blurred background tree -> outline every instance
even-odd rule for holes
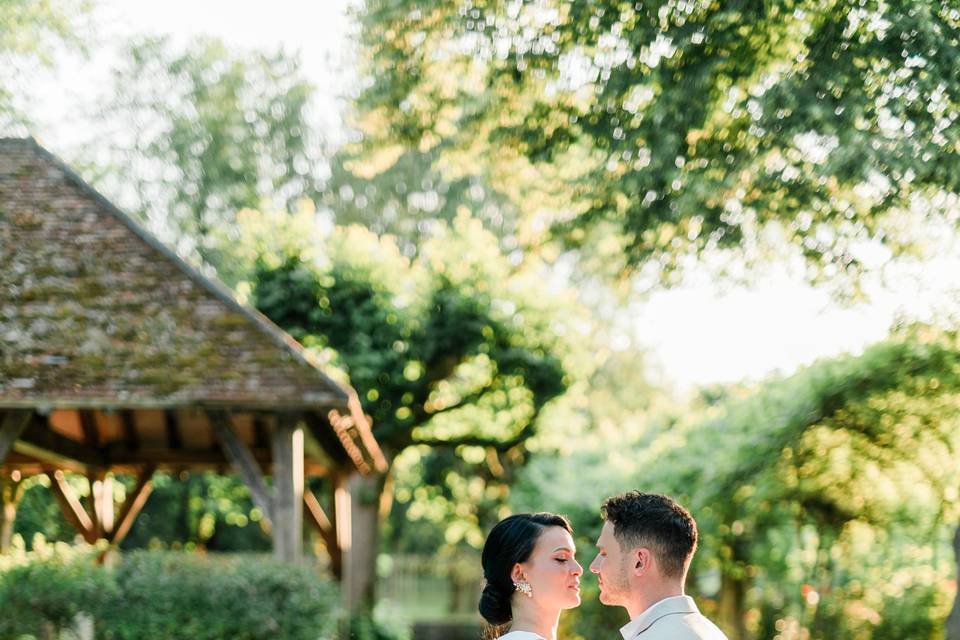
[[[392,236],[379,236],[359,226],[334,229],[327,237],[299,230],[310,226],[308,211],[300,219],[306,226],[278,232],[289,218],[248,211],[240,219],[248,257],[254,259],[252,300],[267,316],[347,374],[373,424],[374,433],[395,471],[379,486],[381,510],[386,514],[393,499],[393,480],[404,483],[395,490],[405,514],[428,511],[436,532],[431,536],[408,536],[405,517],[391,519],[392,548],[422,550],[466,540],[476,548],[482,541],[481,531],[495,521],[516,467],[525,462],[527,441],[536,433],[544,406],[566,389],[571,370],[585,358],[570,345],[575,339],[577,307],[561,295],[544,296],[538,272],[515,270],[501,253],[496,238],[463,210],[449,226],[439,220],[413,260],[405,257]]]
[[[733,254],[743,269],[800,256],[809,279],[857,278],[894,256],[925,255],[941,248],[934,238],[956,232],[959,15],[949,3],[925,1],[842,3],[644,3],[486,2],[422,4],[370,0],[356,7],[363,80],[350,105],[351,144],[335,149],[325,143],[310,117],[314,92],[294,55],[236,50],[209,38],[177,46],[170,37],[141,38],[129,43],[100,107],[96,139],[75,158],[100,187],[301,340],[320,359],[346,371],[392,460],[389,482],[376,487],[386,518],[380,551],[471,557],[491,522],[513,510],[551,509],[572,515],[586,563],[599,525],[597,506],[606,495],[637,487],[671,493],[690,506],[700,521],[703,543],[691,580],[692,589],[733,638],[940,638],[955,585],[949,542],[958,520],[956,327],[905,326],[862,354],[820,362],[790,377],[683,393],[658,387],[646,353],[636,346],[638,283],[650,274],[671,285],[686,268]],[[234,478],[158,477],[156,490],[126,545],[259,550],[266,543],[247,492]],[[28,121],[22,69],[51,60],[60,46],[80,47],[85,3],[1,3],[0,127]],[[39,480],[27,481],[16,532],[26,539],[72,537]],[[565,617],[565,638],[614,633],[623,620],[597,603],[588,577],[583,606]]]
[[[95,147],[97,154],[88,160],[96,165],[100,184],[121,195],[122,201],[183,253],[191,254],[216,270],[221,279],[233,286],[241,276],[212,237],[217,232],[236,238],[236,213],[243,208],[276,207],[295,212],[303,199],[317,199],[324,164],[322,143],[308,116],[314,88],[303,78],[297,58],[281,51],[271,54],[257,51],[239,52],[214,39],[200,39],[178,48],[167,37],[150,37],[130,42],[102,103],[100,117],[110,133],[111,148]]]
[[[696,514],[701,533],[701,549],[692,569],[690,585],[732,638],[768,638],[784,632],[787,624],[814,637],[858,637],[861,629],[874,629],[868,637],[940,637],[952,594],[946,584],[954,569],[948,542],[960,514],[955,470],[960,444],[956,422],[960,379],[960,354],[955,333],[914,325],[860,355],[822,361],[788,378],[768,382],[756,392],[735,392],[720,404],[708,403],[676,420],[669,411],[648,423],[649,430],[631,443],[611,448],[627,455],[610,455],[606,442],[575,453],[563,464],[535,461],[525,469],[510,498],[516,510],[527,510],[546,502],[572,515],[581,545],[592,545],[599,530],[596,506],[605,496],[639,486],[676,496]],[[614,633],[620,621],[602,611],[587,592],[581,609],[567,623],[570,637],[588,637],[603,627]],[[577,468],[574,478],[565,469]]]
[[[4,0],[0,5],[0,130],[22,129],[32,123],[31,112],[36,107],[36,97],[31,93],[32,75],[38,68],[54,66],[58,51],[65,49],[83,54],[86,50],[84,33],[92,3],[88,0],[54,0],[47,2],[35,2],[31,0]]]
[[[623,250],[621,265],[630,272],[652,260],[663,273],[678,265],[678,257],[730,246],[753,253],[773,236],[802,250],[815,275],[862,270],[864,243],[875,243],[895,252],[905,250],[892,213],[912,206],[932,217],[935,212],[923,200],[958,191],[956,119],[960,86],[955,70],[960,59],[960,24],[951,4],[923,1],[887,3],[740,3],[498,2],[446,3],[423,8],[417,3],[370,0],[356,13],[362,27],[365,87],[357,99],[355,122],[365,137],[356,146],[367,151],[366,171],[384,170],[410,149],[437,150],[436,167],[454,174],[479,167],[491,176],[494,189],[525,196],[517,203],[524,214],[537,216],[570,246],[592,251],[598,230],[613,229]]]

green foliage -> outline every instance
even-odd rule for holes
[[[21,537],[26,543],[28,547],[32,547],[32,541],[39,535],[40,539],[53,542],[71,542],[76,538],[77,532],[64,517],[49,488],[49,481],[45,475],[24,479],[24,491],[22,499],[18,505],[14,522],[14,534]],[[71,482],[76,479],[71,476]]]
[[[154,490],[121,547],[125,549],[168,548],[203,549],[220,552],[269,551],[271,547],[270,539],[261,526],[263,516],[253,504],[247,488],[237,476],[206,472],[173,476],[158,473],[154,477]]]
[[[263,516],[253,504],[246,486],[235,476],[207,472],[174,476],[162,473],[154,474],[152,494],[120,547],[125,550],[153,548],[168,549],[202,549],[222,552],[269,551],[272,543],[261,525]],[[37,476],[29,479],[14,522],[14,533],[22,539],[26,548],[33,548],[34,540],[69,542],[76,539],[78,533],[65,519],[51,492],[46,476]],[[135,481],[132,477],[120,475],[115,477],[115,502],[120,505]],[[66,476],[81,498],[90,494],[87,479],[72,474]]]
[[[269,560],[236,559],[226,562],[207,557],[175,554],[139,553],[125,558],[115,573],[117,588],[125,604],[109,619],[98,620],[105,638],[120,640],[145,637],[168,638],[271,638],[310,639],[331,637],[336,629],[339,597],[331,585],[323,581],[311,570]]]
[[[95,548],[75,549],[61,543],[52,546],[42,545],[29,557],[25,555],[0,557],[0,609],[5,613],[0,618],[0,638],[18,638],[27,633],[40,637],[45,635],[46,625],[51,625],[56,629],[67,629],[78,614],[99,610],[107,603],[117,599],[115,588],[104,571],[92,569]]]
[[[112,640],[140,638],[210,640],[225,638],[302,640],[334,637],[340,616],[337,590],[309,569],[257,558],[216,559],[191,554],[146,552],[125,555],[115,570],[94,565],[89,554],[78,553],[62,545],[53,552],[20,557],[14,567],[0,568],[0,600],[5,615],[0,620],[0,638],[16,638],[25,632],[41,636],[44,621],[66,629],[80,611],[94,618],[97,637]]]
[[[525,2],[420,3],[370,0],[359,14],[367,82],[355,105],[369,164],[383,170],[409,150],[438,151],[437,168],[473,166],[493,177],[492,187],[510,195],[527,216],[537,209],[571,245],[585,247],[593,232],[609,224],[616,230],[629,267],[652,260],[669,269],[678,255],[725,247],[753,249],[762,229],[776,230],[816,265],[855,272],[862,267],[857,243],[868,239],[904,250],[886,214],[935,191],[958,192],[956,121],[960,86],[955,70],[960,60],[960,23],[952,4],[927,0],[825,4],[817,1],[715,3]],[[557,208],[543,208],[541,199],[562,192]]]
[[[506,196],[490,189],[488,177],[469,171],[457,176],[439,171],[434,165],[440,156],[436,150],[425,153],[413,150],[407,152],[388,168],[373,175],[368,175],[366,159],[359,156],[348,146],[338,150],[331,160],[331,174],[318,204],[331,211],[338,226],[359,224],[380,235],[394,235],[403,253],[409,256],[415,255],[435,230],[436,221],[452,224],[459,212],[466,208],[491,232],[500,239],[505,250],[516,248],[518,237],[524,237],[515,208]]]
[[[333,236],[329,264],[318,269],[292,254],[275,266],[262,261],[256,267],[254,296],[258,308],[299,340],[333,349],[360,394],[365,411],[371,414],[377,439],[394,453],[417,443],[488,446],[505,453],[533,434],[536,416],[545,404],[564,390],[563,371],[555,340],[543,331],[540,309],[515,294],[528,291],[494,289],[510,272],[494,241],[475,223],[463,218],[451,232],[440,235],[424,249],[425,257],[408,264],[388,239],[379,239],[355,227]],[[452,420],[443,421],[442,414],[458,411],[457,423],[471,428],[465,433],[455,433]],[[484,424],[492,416],[493,430]],[[473,410],[483,408],[482,417]]]
[[[317,197],[319,142],[306,116],[314,89],[301,76],[298,60],[281,52],[273,54],[231,51],[222,41],[198,39],[181,51],[164,38],[148,38],[130,43],[123,68],[116,71],[110,94],[104,99],[103,119],[127,124],[134,135],[114,141],[113,158],[109,173],[122,193],[136,192],[132,207],[173,239],[186,243],[206,262],[218,268],[221,277],[231,285],[240,277],[216,234],[231,234],[238,210],[269,204],[294,212],[303,198]]]
[[[720,620],[728,629],[741,624],[746,637],[769,637],[792,625],[815,638],[938,637],[948,605],[948,578],[954,569],[946,538],[960,511],[954,473],[960,448],[960,351],[956,334],[919,326],[906,328],[861,354],[819,362],[791,377],[770,382],[746,398],[731,397],[719,405],[704,407],[704,418],[656,419],[623,453],[583,450],[562,461],[534,462],[524,470],[511,495],[515,510],[549,507],[572,515],[580,548],[590,549],[598,533],[598,504],[608,495],[634,488],[669,493],[691,508],[701,530],[701,547],[693,567],[690,589],[736,616]],[[601,606],[585,597],[585,604],[566,619],[567,635],[588,637],[595,631]],[[734,599],[737,587],[746,597],[738,603]]]
[[[314,234],[313,247],[302,239],[292,247],[263,251],[256,264],[252,296],[258,308],[292,335],[343,369],[358,392],[365,412],[371,415],[375,435],[396,468],[399,503],[424,502],[411,515],[461,528],[447,531],[447,542],[457,542],[467,536],[472,544],[479,544],[478,522],[491,520],[515,467],[524,462],[526,442],[536,433],[543,407],[566,389],[565,364],[574,362],[575,352],[560,335],[565,327],[570,336],[575,316],[563,317],[558,310],[576,307],[561,296],[544,296],[536,268],[513,267],[500,251],[496,239],[471,218],[461,214],[450,227],[439,223],[415,260],[405,259],[392,237],[379,237],[359,227],[339,228],[326,238]],[[250,240],[261,237],[256,224]],[[394,521],[398,527],[406,527],[399,515]]]
[[[410,640],[410,632],[399,621],[388,619],[379,619],[374,612],[366,611],[361,611],[350,616],[348,627],[348,636],[350,640]]]
[[[871,634],[872,640],[894,640],[904,638],[914,638],[918,640],[935,640],[943,636],[943,621],[946,617],[950,607],[947,590],[940,584],[912,584],[910,588],[898,594],[887,596],[884,600],[881,620]]]

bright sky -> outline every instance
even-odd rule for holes
[[[773,373],[789,373],[820,358],[846,353],[857,353],[870,343],[883,339],[897,318],[932,319],[955,308],[960,292],[960,260],[955,256],[941,258],[922,268],[898,268],[896,282],[889,288],[874,289],[869,303],[852,306],[839,305],[826,288],[814,288],[799,279],[780,274],[764,277],[752,288],[740,287],[721,292],[714,286],[702,284],[654,293],[638,315],[637,332],[640,341],[652,349],[663,374],[681,387],[744,380],[760,380]]]
[[[707,278],[677,289],[654,293],[634,310],[636,332],[641,342],[650,348],[663,376],[683,388],[703,384],[761,378],[778,371],[787,373],[820,357],[859,350],[871,342],[882,339],[897,316],[928,317],[942,307],[957,303],[960,286],[960,260],[955,250],[933,262],[890,270],[887,285],[875,287],[871,303],[850,308],[837,307],[826,290],[813,288],[799,278],[774,272],[759,280],[754,286],[720,289]],[[342,95],[351,79],[349,45],[350,25],[344,0],[305,2],[301,0],[272,0],[268,3],[219,0],[101,0],[97,21],[100,42],[115,42],[135,34],[171,34],[180,41],[199,35],[217,36],[239,48],[263,48],[300,54],[306,74],[318,88],[318,120],[330,139],[338,140],[343,128],[338,114]],[[43,142],[61,153],[77,142],[72,108],[90,98],[92,89],[105,86],[114,54],[107,47],[87,62],[66,62],[57,78],[48,78],[38,91],[47,98],[36,114],[42,125],[37,133]]]
[[[200,36],[217,37],[240,49],[283,50],[289,54],[299,54],[303,70],[317,88],[316,120],[333,140],[338,139],[343,125],[339,117],[341,99],[353,77],[348,61],[351,23],[347,15],[348,2],[344,0],[324,0],[317,2],[298,0],[272,0],[268,2],[240,2],[224,0],[165,0],[159,3],[140,0],[97,0],[90,38],[96,42],[90,60],[80,60],[73,56],[61,58],[56,77],[43,78],[39,91],[49,98],[34,116],[43,124],[42,137],[53,146],[65,149],[80,142],[70,110],[77,104],[89,106],[97,91],[108,85],[111,67],[116,63],[117,48],[130,38],[139,35],[171,35],[178,44]]]

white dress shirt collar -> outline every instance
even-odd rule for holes
[[[500,640],[544,640],[542,637],[534,633],[525,631],[512,631],[497,639]]]
[[[632,640],[641,634],[659,619],[667,615],[675,614],[698,613],[698,609],[692,598],[688,596],[673,596],[661,600],[648,608],[619,630],[624,640]]]

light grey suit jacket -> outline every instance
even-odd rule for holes
[[[723,632],[713,623],[700,613],[692,598],[685,596],[677,596],[664,599],[649,608],[621,629],[624,640],[728,640]]]

